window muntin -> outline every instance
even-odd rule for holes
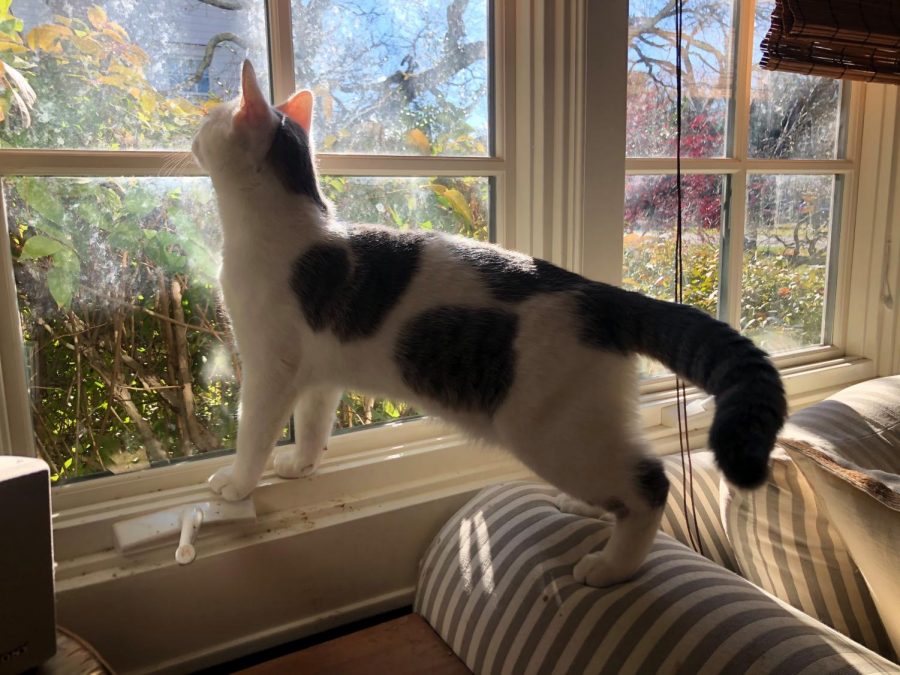
[[[295,80],[298,86],[313,86],[320,99],[314,122],[314,141],[325,152],[407,155],[488,156],[490,140],[489,117],[488,0],[409,2],[380,2],[376,0],[331,0],[327,2],[292,0]]]

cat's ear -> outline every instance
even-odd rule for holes
[[[245,124],[251,126],[257,126],[269,119],[269,105],[259,85],[253,66],[249,60],[244,60],[242,71],[242,85],[240,106],[234,116],[235,124]]]
[[[302,90],[295,93],[286,101],[275,107],[303,128],[309,136],[312,118],[314,97],[312,92],[308,90]]]

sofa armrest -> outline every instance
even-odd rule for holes
[[[896,666],[776,599],[661,532],[638,576],[632,581],[601,590],[575,583],[571,569],[584,554],[602,547],[612,531],[608,522],[561,513],[552,502],[556,491],[540,483],[509,483],[485,489],[464,506],[440,531],[422,559],[415,608],[474,673],[633,673],[654,672],[728,673],[869,672],[900,672]]]

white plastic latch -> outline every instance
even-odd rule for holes
[[[715,412],[714,396],[709,396],[704,398],[699,398],[689,401],[686,407],[687,419],[687,429],[691,430],[708,427],[711,423]],[[677,406],[673,404],[662,409],[661,414],[661,424],[668,427],[675,428],[679,427]]]
[[[171,540],[178,539],[175,558],[178,563],[183,565],[192,562],[196,556],[194,544],[202,524],[222,524],[241,521],[252,521],[257,518],[252,498],[236,502],[213,500],[176,507],[115,523],[113,529],[116,547],[119,552],[126,555],[157,546]]]

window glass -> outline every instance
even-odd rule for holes
[[[6,180],[9,234],[27,361],[33,422],[38,449],[58,481],[105,472],[118,473],[233,448],[242,369],[221,302],[217,279],[221,231],[211,185],[206,178],[54,178],[20,177]],[[488,238],[491,188],[488,178],[354,178],[329,176],[323,179],[326,195],[337,203],[345,220],[360,220],[405,228],[421,227]],[[347,428],[418,415],[418,411],[403,403],[348,393],[337,409],[336,426]]]
[[[14,0],[5,16],[0,16],[0,59],[4,63],[0,83],[0,147],[111,149],[188,149],[193,133],[209,107],[238,94],[241,60],[251,58],[263,83],[267,80],[266,22],[264,0],[213,3],[200,0],[115,0],[84,2],[39,2],[35,0]]]
[[[749,136],[749,156],[756,158],[781,159],[831,159],[838,156],[841,93],[842,85],[840,80],[783,72],[762,70],[758,65],[762,55],[760,45],[767,32],[775,2],[771,0],[758,0],[756,8]]]
[[[488,0],[419,0],[292,0],[295,78],[298,87],[310,87],[319,97],[312,130],[319,151],[353,153],[482,156],[490,151]]]
[[[684,70],[683,89],[682,152],[684,157],[720,157],[727,153],[728,118],[733,76],[733,26],[734,4],[728,0],[697,0],[684,3],[684,35],[683,48]],[[675,49],[675,3],[667,0],[633,0],[629,4],[629,34],[626,151],[628,157],[663,157],[675,155],[676,120]]]
[[[741,330],[770,353],[822,344],[829,249],[833,226],[833,208],[836,184],[835,176],[769,175],[751,175],[748,186],[742,289]]]

